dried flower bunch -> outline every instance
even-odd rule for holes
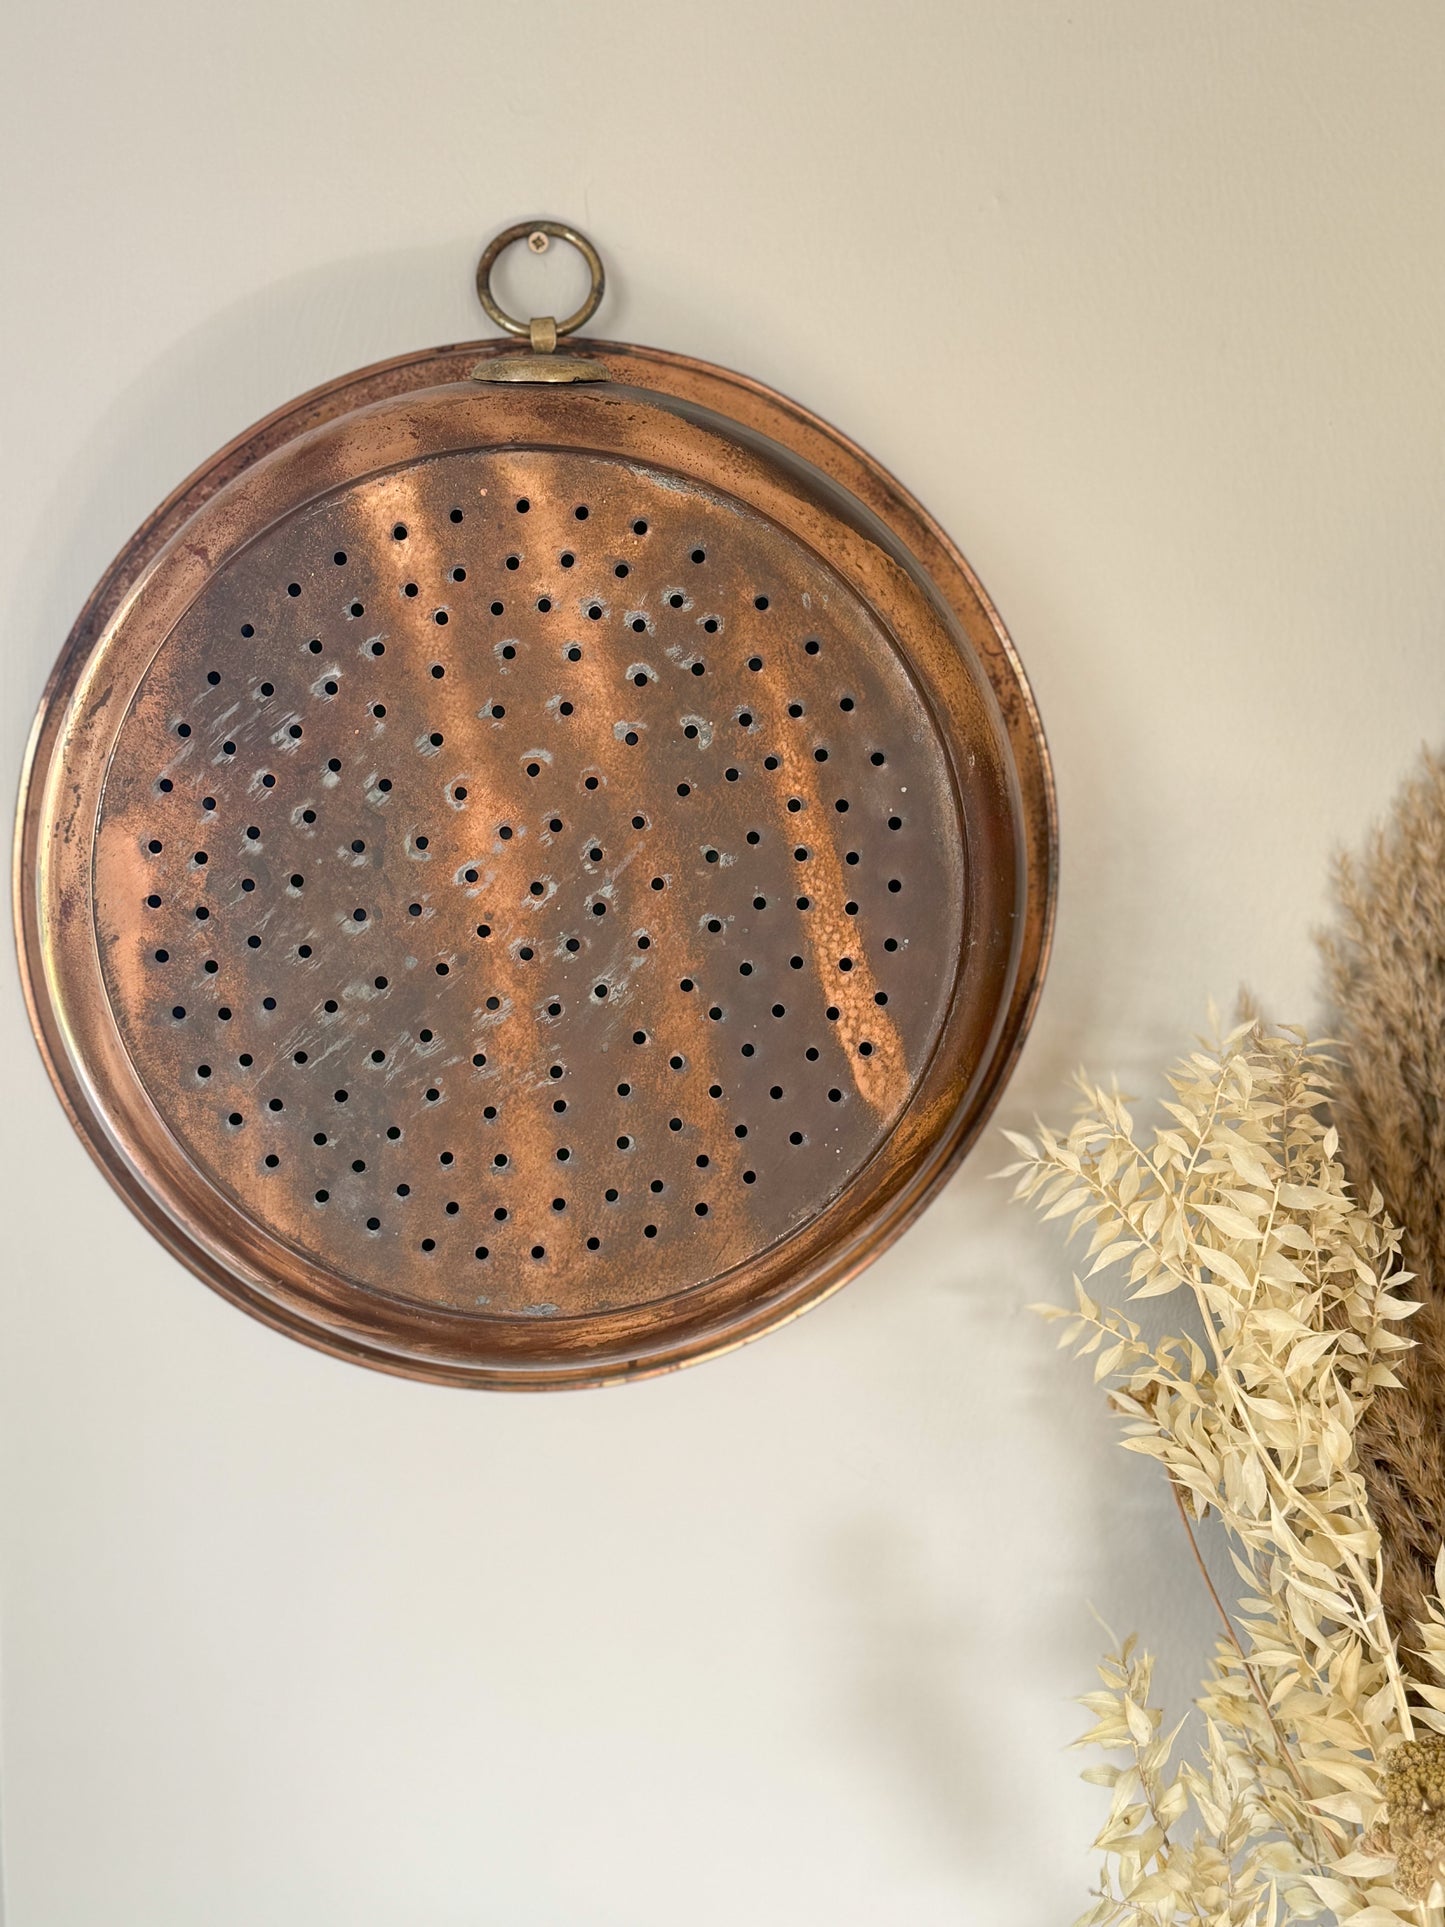
[[[1243,1927],[1330,1915],[1355,1927],[1441,1923],[1445,1886],[1445,1624],[1438,1604],[1443,1567],[1406,1638],[1398,1641],[1386,1616],[1384,1554],[1359,1458],[1359,1435],[1379,1396],[1395,1397],[1411,1301],[1396,1228],[1376,1191],[1363,1198],[1351,1187],[1328,1109],[1337,1067],[1300,1033],[1249,1022],[1175,1067],[1163,1125],[1140,1132],[1117,1093],[1083,1083],[1083,1110],[1068,1133],[1017,1137],[1016,1194],[1087,1238],[1088,1275],[1122,1264],[1132,1298],[1187,1294],[1186,1329],[1152,1342],[1124,1312],[1099,1305],[1076,1278],[1073,1310],[1051,1309],[1124,1418],[1126,1447],[1163,1463],[1188,1526],[1214,1513],[1226,1529],[1242,1589],[1200,1690],[1201,1740],[1182,1760],[1150,1699],[1150,1660],[1128,1642],[1101,1665],[1101,1690],[1085,1700],[1096,1721],[1082,1742],[1125,1754],[1087,1775],[1113,1789],[1096,1900],[1082,1921]]]

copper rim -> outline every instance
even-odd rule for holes
[[[354,373],[288,405],[224,449],[177,490],[128,544],[83,611],[46,690],[24,776],[14,875],[23,975],[46,1066],[83,1140],[134,1211],[203,1280],[275,1328],[356,1363],[438,1382],[523,1388],[595,1383],[668,1369],[767,1331],[847,1282],[921,1211],[977,1136],[1017,1056],[1043,982],[1056,892],[1056,818],[1047,750],[1022,670],[993,608],[955,547],[890,476],[823,422],[745,377],[650,348],[583,342],[611,382],[572,390],[467,384],[466,372],[505,343],[433,350]]]

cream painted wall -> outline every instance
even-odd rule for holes
[[[956,535],[1000,604],[1033,678],[1058,764],[1066,860],[1057,956],[1040,1020],[1000,1121],[1064,1106],[1060,1081],[1080,1058],[1138,1084],[1242,978],[1281,1016],[1312,1017],[1327,857],[1384,805],[1445,706],[1445,14],[1427,0],[1364,8],[1341,0],[1056,0],[512,5],[55,0],[10,9],[4,29],[4,792],[49,664],[94,577],[157,499],[216,444],[298,390],[374,357],[482,331],[468,288],[478,245],[502,222],[543,210],[584,223],[613,264],[605,330],[742,367],[816,407],[899,472]],[[899,1249],[835,1301],[743,1354],[640,1388],[528,1400],[440,1392],[367,1375],[275,1338],[211,1296],[152,1245],[89,1165],[46,1086],[6,964],[3,1123],[8,1204],[0,1314],[0,1772],[6,1927],[944,1927],[1051,1927],[1082,1903],[1095,1798],[1064,1751],[1101,1637],[1087,1607],[1168,1647],[1167,1688],[1183,1693],[1211,1632],[1157,1480],[1114,1448],[1097,1399],[1024,1309],[1067,1277],[1050,1232],[1006,1210],[989,1143]]]

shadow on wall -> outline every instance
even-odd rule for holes
[[[1006,1523],[996,1509],[1002,1491],[1027,1510],[1044,1597],[1030,1604],[1049,1649],[1040,1655],[1040,1685],[1054,1684],[1063,1702],[1095,1688],[1095,1667],[1114,1636],[1134,1634],[1155,1657],[1155,1697],[1171,1721],[1189,1712],[1220,1625],[1199,1577],[1168,1479],[1156,1464],[1122,1449],[1123,1427],[1094,1378],[1094,1360],[1059,1348],[1059,1329],[1038,1317],[1033,1304],[1070,1304],[1074,1274],[1085,1272],[1086,1236],[1067,1244],[1064,1221],[1044,1222],[1011,1199],[1012,1181],[993,1176],[1016,1155],[993,1124],[968,1163],[929,1211],[933,1235],[913,1266],[924,1284],[952,1301],[961,1387],[965,1360],[988,1360],[991,1429],[982,1437],[985,1452],[1029,1451],[1030,1460],[1014,1468],[1005,1455],[960,1474],[960,1529],[966,1529],[969,1483],[984,1480],[996,1530]],[[1151,1339],[1183,1331],[1202,1341],[1203,1326],[1191,1296],[1183,1291],[1144,1301],[1130,1300],[1124,1266],[1090,1277],[1087,1289],[1102,1302],[1122,1307]],[[1170,1034],[1161,1020],[1145,1027],[1132,1059],[1141,1096],[1131,1107],[1141,1136],[1165,1120],[1157,1101],[1168,1095],[1162,1068],[1194,1046],[1192,1026]],[[1054,1081],[1038,1095],[1038,1112],[1055,1128],[1066,1128],[1075,1110],[1062,1056],[1071,1041],[1050,1031],[1038,1052]],[[1220,1522],[1212,1517],[1198,1531],[1199,1548],[1224,1598],[1238,1591]],[[1035,1095],[1014,1085],[1006,1101],[1006,1123],[1029,1133],[1036,1122],[1026,1106]],[[1082,1712],[1069,1708],[1070,1738],[1088,1724]],[[1110,1066],[1091,1066],[1106,1083]],[[1095,999],[1082,991],[1079,1010]]]
[[[1096,1796],[1048,1768],[1084,1723],[1072,1699],[1092,1686],[1094,1661],[1104,1642],[1089,1605],[1131,1617],[1130,1576],[1110,1550],[1111,1532],[1147,1547],[1170,1507],[1161,1483],[1118,1451],[1102,1399],[1026,1306],[1057,1291],[1053,1253],[1020,1238],[1029,1221],[1008,1204],[1007,1187],[988,1181],[1008,1150],[989,1132],[965,1170],[876,1270],[832,1305],[835,1323],[863,1316],[870,1291],[889,1293],[887,1332],[867,1353],[868,1396],[888,1413],[879,1430],[891,1442],[876,1507],[853,1513],[813,1548],[819,1594],[828,1598],[830,1634],[817,1654],[821,1721],[866,1785],[881,1835],[912,1837],[915,1865],[931,1866],[951,1894],[1020,1894],[1021,1867],[1040,1921],[1073,1904]]]
[[[990,1645],[983,1625],[932,1580],[920,1551],[897,1521],[881,1516],[857,1526],[831,1548],[829,1578],[848,1606],[852,1669],[841,1710],[844,1723],[859,1732],[877,1777],[888,1771],[913,1825],[925,1831],[942,1860],[975,1877],[1008,1829],[998,1805],[1009,1778],[983,1750],[984,1739],[999,1730],[980,1686],[980,1657]]]

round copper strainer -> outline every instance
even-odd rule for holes
[[[743,378],[657,351],[595,342],[554,360],[537,322],[530,353],[495,343],[432,352],[350,376],[272,416],[191,478],[129,545],[83,615],[47,693],[25,790],[18,877],[23,949],[35,1023],[53,1076],[89,1146],[140,1216],[211,1285],[292,1335],[374,1366],[457,1383],[555,1385],[652,1371],[739,1342],[816,1300],[879,1252],[937,1188],[980,1127],[1021,1041],[1043,969],[1053,900],[1053,811],[1045,751],[1022,673],[994,614],[956,551],[890,477],[813,417]]]

